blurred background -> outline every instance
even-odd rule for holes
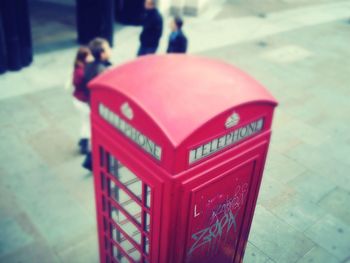
[[[180,14],[184,20],[183,30],[188,38],[188,53],[226,61],[244,70],[267,87],[280,103],[275,116],[272,139],[261,189],[245,256],[244,263],[350,263],[350,127],[349,86],[350,0],[158,0],[157,4],[164,20],[164,30],[157,53],[165,54],[170,31],[169,24],[173,14]],[[0,262],[98,262],[96,222],[92,175],[81,167],[83,156],[79,154],[77,144],[79,137],[79,116],[72,102],[74,97],[64,89],[71,79],[75,54],[80,44],[85,44],[96,36],[104,36],[112,45],[112,63],[116,66],[136,58],[143,10],[143,0],[1,0],[0,5],[0,255]]]

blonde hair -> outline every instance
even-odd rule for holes
[[[101,54],[105,51],[104,48],[104,44],[108,44],[108,42],[106,39],[98,37],[95,38],[89,42],[89,46],[91,53],[96,60],[100,60],[101,58]]]

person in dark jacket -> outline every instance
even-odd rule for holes
[[[145,7],[146,11],[143,20],[143,28],[140,37],[140,47],[138,51],[138,56],[155,53],[158,47],[160,38],[162,34],[163,28],[163,19],[161,15],[155,5],[154,0],[145,0]]]
[[[83,85],[84,91],[89,103],[90,103],[90,92],[87,86],[88,82],[89,82],[94,78],[106,70],[111,64],[109,61],[111,54],[111,49],[108,41],[102,38],[94,38],[89,44],[89,48],[93,57],[94,57],[94,61],[85,65]],[[87,154],[82,166],[88,170],[92,171],[92,155],[90,150]]]
[[[175,16],[170,25],[171,27],[171,31],[172,31],[169,37],[168,47],[167,49],[167,53],[186,53],[187,49],[187,39],[182,30],[183,22],[182,18],[177,16]]]
[[[111,49],[109,44],[108,41],[102,38],[97,37],[91,41],[90,42],[88,46],[94,59],[92,62],[87,64],[84,71],[84,81],[83,79],[84,84],[83,87],[87,97],[90,101],[90,93],[88,88],[87,87],[88,82],[94,78],[108,68],[111,64],[109,61],[111,54]]]

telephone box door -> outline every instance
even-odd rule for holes
[[[104,143],[96,143],[100,149],[99,154],[100,164],[98,169],[100,172],[100,178],[94,181],[97,187],[97,196],[99,211],[98,215],[100,243],[100,252],[101,262],[107,263],[144,262],[142,263],[157,262],[158,253],[151,253],[152,246],[159,247],[158,240],[152,238],[152,232],[159,228],[159,216],[154,213],[154,210],[159,210],[160,203],[154,200],[161,200],[160,193],[161,186],[154,176],[141,169],[131,169],[130,164],[135,162],[130,160],[131,156],[124,154],[118,157],[111,150],[111,148],[118,149],[116,152],[122,153],[122,149],[119,148],[113,143],[101,137],[99,141]],[[150,180],[144,180],[138,175],[149,175]]]
[[[256,149],[244,158],[244,162],[236,159],[210,175],[213,180],[206,180],[204,183],[194,187],[189,184],[184,187],[188,189],[188,196],[190,200],[190,213],[189,218],[188,233],[185,252],[185,262],[196,263],[204,263],[217,262],[224,263],[241,262],[243,253],[247,239],[257,196],[258,187],[261,179],[262,164],[266,154],[267,145],[265,143],[264,146]]]

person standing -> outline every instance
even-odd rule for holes
[[[170,26],[171,28],[171,33],[169,37],[168,47],[167,49],[167,53],[186,53],[187,49],[187,39],[182,30],[183,22],[182,18],[178,16],[176,16],[171,22]]]
[[[92,62],[87,64],[84,71],[84,75],[83,84],[84,94],[90,104],[90,91],[87,86],[88,82],[89,82],[94,78],[105,71],[111,64],[109,60],[111,56],[111,49],[109,43],[106,39],[100,38],[96,38],[89,42],[88,46],[94,59]],[[92,171],[92,160],[91,149],[87,154],[82,166],[88,170]]]
[[[145,0],[145,14],[143,20],[143,28],[140,37],[140,46],[138,51],[137,56],[141,56],[143,55],[156,53],[162,33],[163,29],[163,19],[156,6],[153,0]]]
[[[111,49],[109,43],[106,39],[98,37],[90,41],[88,46],[92,55],[94,59],[94,60],[86,65],[84,73],[84,90],[89,101],[90,99],[90,92],[88,88],[87,87],[88,82],[107,69],[111,64],[109,60],[111,56]]]
[[[84,73],[86,65],[93,60],[89,47],[79,47],[74,63],[74,69],[73,73],[72,82],[74,89],[73,93],[74,99],[73,103],[75,107],[76,107],[80,114],[81,120],[81,131],[79,143],[80,149],[80,154],[87,154],[89,151],[90,127],[90,123],[89,118],[90,111],[88,102],[88,98],[85,93],[83,85],[84,79]]]

